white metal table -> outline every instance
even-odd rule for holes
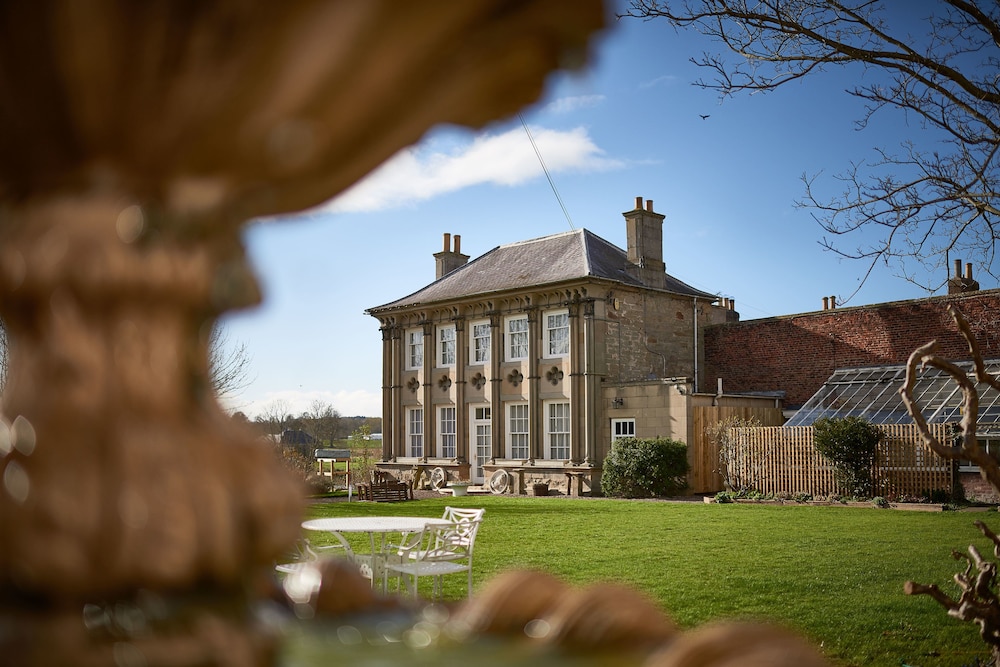
[[[341,543],[347,554],[360,568],[365,576],[371,579],[373,587],[379,585],[385,558],[386,539],[389,534],[415,533],[432,524],[447,524],[452,522],[438,517],[393,516],[372,516],[368,517],[333,517],[307,520],[302,523],[303,530],[329,532]],[[344,534],[348,533],[365,533],[369,534],[370,556],[356,554]]]

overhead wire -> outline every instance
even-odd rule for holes
[[[520,120],[525,131],[554,194],[565,216],[571,230],[576,230],[571,217],[559,193],[557,188],[537,145],[521,113],[519,111],[517,115]]]

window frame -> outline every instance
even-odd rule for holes
[[[470,329],[471,335],[469,340],[470,346],[469,355],[470,365],[485,365],[491,362],[492,332],[492,326],[489,320],[471,322]],[[477,329],[481,328],[485,328],[486,336],[477,335]],[[477,345],[480,340],[485,340],[485,347],[481,348]],[[480,352],[485,353],[480,357]]]
[[[442,325],[437,327],[436,344],[436,349],[437,353],[436,357],[437,367],[442,368],[455,366],[457,355],[457,333],[455,325]],[[445,337],[446,333],[450,333],[450,338]]]
[[[424,453],[424,412],[423,407],[413,407],[407,408],[406,417],[406,444],[408,455],[412,457],[419,458],[423,457]]]
[[[543,344],[545,352],[543,358],[564,358],[570,356],[570,321],[568,308],[560,310],[550,311],[543,313],[544,323],[544,337]],[[556,327],[551,327],[550,318],[555,317],[564,317],[564,325]],[[553,338],[553,333],[557,331],[565,331],[564,338],[557,340]],[[553,344],[557,344],[565,349],[553,352]]]
[[[530,355],[530,325],[527,314],[505,317],[504,332],[504,339],[505,360],[509,362],[527,360]],[[524,355],[515,355],[513,350],[515,337],[516,335],[518,340],[523,336],[523,343],[518,343],[518,348],[523,347]],[[524,330],[512,331],[510,326],[515,322],[524,322]]]
[[[506,451],[507,457],[511,459],[526,460],[530,458],[530,413],[529,402],[511,402],[506,405],[507,436]],[[523,430],[515,430],[515,409],[520,413],[523,408],[523,414],[516,417],[519,426],[523,426]],[[515,441],[518,441],[515,450]]]
[[[559,400],[544,402],[545,455],[547,460],[557,460],[566,461],[571,459],[572,451],[572,413],[570,401]],[[565,408],[565,414],[554,416],[552,411],[557,407]],[[555,456],[556,441],[559,441],[558,450],[559,455],[565,453],[565,456]],[[565,426],[565,430],[554,430],[554,425]],[[554,424],[558,420],[559,424]]]
[[[632,438],[636,437],[636,422],[635,418],[611,418],[611,443],[613,444],[616,440],[630,437]],[[622,434],[616,433],[616,427],[619,425],[624,425],[629,423],[631,426],[631,434]]]
[[[449,458],[453,459],[457,457],[457,406],[453,405],[444,405],[438,407],[438,434],[437,432],[438,455],[444,458]],[[450,411],[450,419],[446,419],[446,413]]]
[[[404,331],[405,340],[404,361],[406,370],[420,370],[423,366],[423,342],[424,334],[422,329],[408,329]],[[419,350],[419,359],[414,359],[414,351]]]

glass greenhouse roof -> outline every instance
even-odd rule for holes
[[[785,425],[790,426],[810,425],[821,417],[840,418],[848,416],[860,416],[876,424],[904,424],[913,422],[903,404],[899,392],[905,381],[906,365],[838,369]],[[921,371],[914,387],[914,398],[929,423],[959,422],[961,418],[962,394],[959,386],[945,372],[929,367]],[[979,383],[979,407],[978,430],[980,434],[1000,433],[1000,393],[987,385]],[[985,361],[987,371],[995,376],[1000,372],[1000,360]],[[964,369],[974,381],[974,370],[971,362],[955,362]]]

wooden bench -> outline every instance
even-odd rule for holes
[[[358,485],[358,491],[360,499],[376,502],[396,502],[410,500],[413,498],[411,489],[409,485],[403,482],[395,481],[386,481],[382,482]]]

